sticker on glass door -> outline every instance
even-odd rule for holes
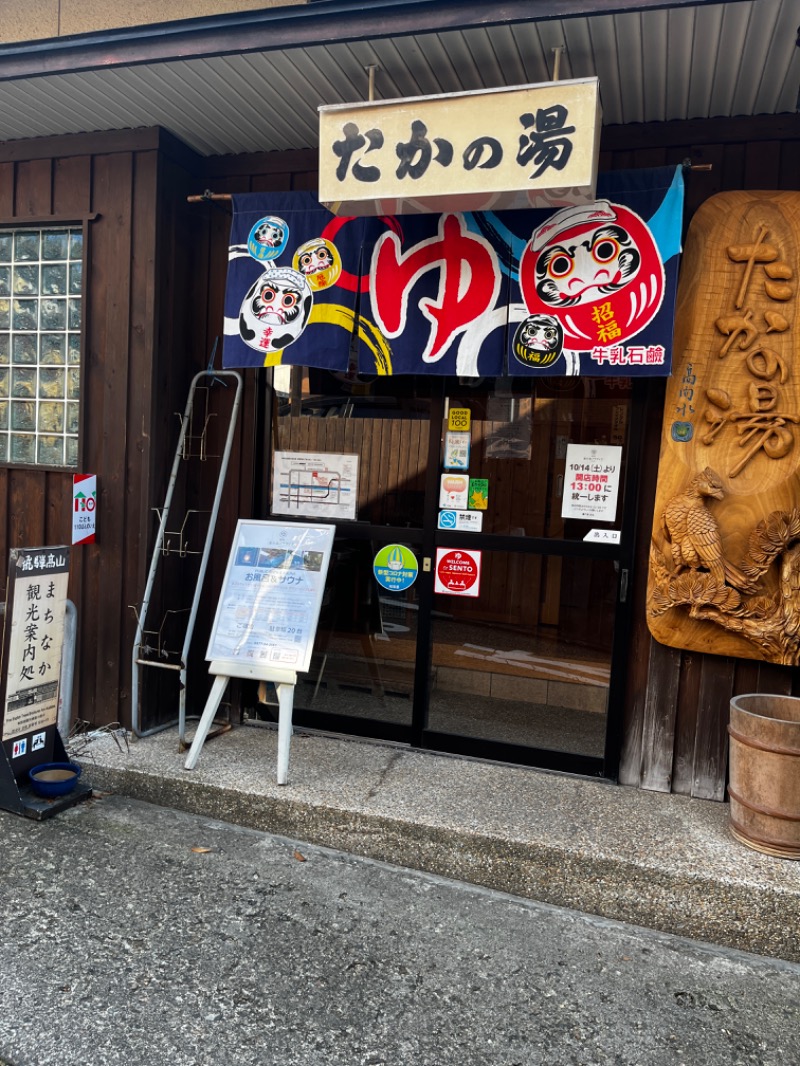
[[[457,549],[437,548],[434,592],[443,594],[478,597],[480,586],[481,552]]]

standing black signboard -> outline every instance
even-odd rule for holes
[[[28,774],[32,768],[46,763],[68,761],[57,727],[59,696],[59,680],[63,643],[70,549],[65,546],[13,549],[10,553],[9,578],[2,651],[2,673],[0,687],[0,807],[37,819],[46,817],[86,797],[92,789],[80,784],[67,795],[51,799],[39,798],[30,790]]]

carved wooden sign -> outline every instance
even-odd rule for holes
[[[672,647],[794,665],[800,664],[800,327],[797,322],[800,233],[800,192],[734,192],[721,193],[704,203],[691,223],[681,269],[674,336],[673,375],[667,387],[650,561],[647,604],[648,626],[656,640]]]

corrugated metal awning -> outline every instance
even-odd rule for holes
[[[556,48],[563,48],[559,75],[564,78],[600,77],[604,125],[795,112],[800,78],[800,50],[796,46],[800,8],[797,0],[742,0],[557,18],[552,17],[388,37],[378,34],[360,39],[152,62],[120,63],[34,76],[7,75],[3,63],[12,68],[9,49],[0,50],[0,140],[158,125],[164,127],[203,155],[317,147],[319,106],[366,99],[369,65],[376,65],[376,97],[383,99],[454,92],[551,80]],[[308,38],[308,10],[305,6],[304,38]],[[13,50],[17,66],[21,49]]]

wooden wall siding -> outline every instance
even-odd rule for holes
[[[224,208],[193,207],[186,198],[198,190],[199,161],[169,144],[171,150],[136,162],[147,169],[147,186],[155,191],[156,201],[148,210],[158,219],[153,247],[132,256],[132,290],[140,292],[145,320],[155,325],[155,353],[149,375],[142,375],[136,383],[151,413],[135,436],[130,461],[143,469],[140,482],[128,484],[131,533],[131,560],[124,576],[123,603],[140,603],[159,522],[157,511],[164,503],[186,403],[194,376],[208,367],[217,340],[214,366],[221,367],[222,306],[230,213]],[[148,615],[147,629],[162,627],[170,652],[181,650],[208,525],[236,389],[228,380],[211,384],[210,414],[203,443],[205,460],[198,459],[200,440],[191,441],[192,460],[179,468],[168,528],[173,549],[184,516],[190,513],[186,527],[189,556],[182,559],[174,553],[160,562]],[[204,585],[188,666],[187,714],[201,714],[210,683],[204,654],[237,518],[251,516],[256,461],[253,445],[257,389],[251,378],[239,420],[215,533],[215,548]],[[140,672],[140,720],[144,729],[175,719],[180,695],[178,673],[173,671],[145,670]],[[124,721],[129,721],[130,654],[135,625],[135,614],[129,609],[123,656],[125,672],[118,705]],[[210,380],[203,378],[195,395],[196,416],[206,410],[205,390]],[[193,421],[192,432],[198,434],[198,420]],[[210,263],[222,264],[222,269],[211,269]]]
[[[125,645],[123,651],[124,675],[120,693],[120,707],[125,720],[129,720],[130,657],[136,617],[129,605],[140,604],[158,525],[157,509],[163,506],[191,377],[207,360],[194,343],[193,323],[204,302],[194,298],[190,287],[193,282],[192,232],[187,225],[186,198],[192,186],[184,167],[162,153],[137,158],[137,170],[155,197],[152,203],[134,204],[134,232],[138,209],[159,220],[152,247],[139,249],[134,245],[131,267],[132,290],[141,294],[140,317],[132,321],[132,336],[146,336],[146,323],[152,324],[156,357],[133,364],[132,390],[136,390],[150,411],[149,421],[131,428],[131,462],[142,467],[140,478],[127,486],[131,544],[123,581],[122,602],[126,612]],[[140,706],[142,727],[147,728],[176,717],[179,697],[178,676],[175,671],[140,671]],[[147,620],[147,629],[158,628],[169,611],[180,611],[191,602],[190,578],[184,582],[185,563],[172,557],[160,570]],[[186,613],[169,615],[176,623],[169,634],[171,647],[181,648]],[[196,506],[195,502],[177,497],[175,506]],[[198,684],[205,680],[199,671]]]
[[[97,544],[73,548],[68,592],[78,611],[78,645],[72,707],[74,715],[98,724],[129,718],[130,655],[136,620],[128,605],[137,602],[143,590],[150,510],[166,482],[162,472],[164,435],[153,412],[172,407],[175,385],[162,376],[154,390],[154,369],[159,342],[169,347],[169,359],[158,364],[183,388],[188,363],[186,337],[169,338],[171,316],[158,297],[158,256],[166,247],[157,240],[162,218],[168,218],[174,199],[164,191],[169,182],[160,171],[169,140],[157,131],[46,139],[0,146],[0,218],[6,224],[56,216],[80,221],[92,213],[86,249],[80,471],[98,474],[99,515]],[[0,523],[0,574],[5,581],[9,548],[71,542],[72,471],[4,466],[0,468],[0,501],[5,517]],[[173,256],[166,252],[166,288],[184,272],[171,270]],[[167,246],[176,236],[167,231]]]
[[[4,467],[0,471],[0,496],[6,519],[0,526],[0,570],[5,583],[9,548],[71,542],[71,472]],[[90,209],[90,160],[77,158],[65,160],[49,159],[0,163],[0,217],[7,221],[46,216],[53,214],[73,215],[78,222]],[[71,569],[69,594],[82,612],[82,590],[85,574],[85,554],[76,550]],[[81,627],[84,647],[92,639]],[[85,409],[89,400],[85,390],[82,400]]]
[[[731,696],[747,692],[800,693],[795,672],[791,668],[673,650],[657,644],[647,633],[644,612],[645,587],[659,446],[663,388],[656,383],[650,389],[647,441],[643,452],[634,591],[634,624],[630,650],[620,782],[658,791],[670,791],[718,801],[725,797],[728,742],[726,730]],[[688,159],[695,165],[711,164],[711,170],[686,172],[686,227],[699,204],[715,193],[729,189],[750,188],[779,189],[800,187],[800,116],[780,116],[775,118],[658,124],[653,126],[619,127],[603,133],[601,170],[673,163]]]

